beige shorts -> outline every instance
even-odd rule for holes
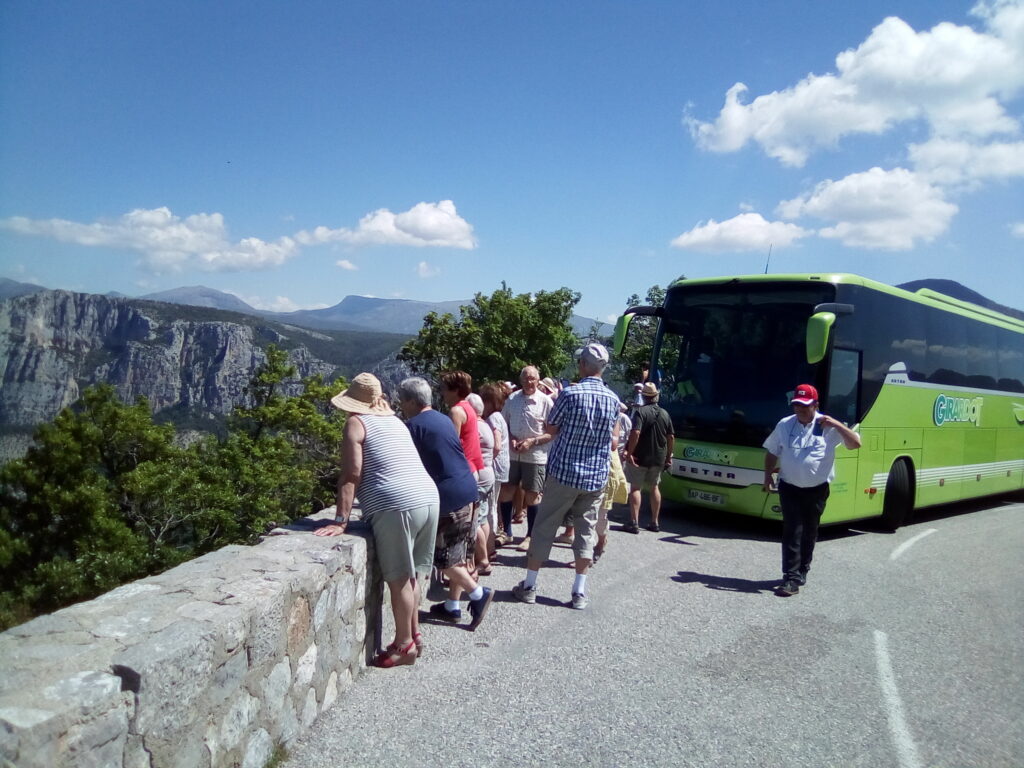
[[[627,461],[624,466],[625,474],[628,481],[632,487],[652,488],[660,484],[661,477],[664,467],[659,465],[650,467],[636,466]]]
[[[432,504],[408,510],[389,510],[373,514],[369,521],[372,529],[375,549],[384,581],[389,582],[413,578],[418,574],[429,574],[434,557],[435,539],[438,523],[438,505]]]

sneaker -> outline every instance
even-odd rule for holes
[[[521,582],[512,588],[512,594],[515,599],[523,603],[532,604],[536,603],[537,592],[536,587],[526,587],[525,582]]]
[[[648,531],[655,532],[660,532],[660,526],[656,523],[652,523],[645,527]]]
[[[581,593],[573,593],[571,603],[571,608],[578,610],[582,610],[586,608],[589,601],[586,595]]]
[[[453,624],[459,622],[462,617],[462,613],[461,609],[450,610],[446,608],[445,604],[443,603],[437,603],[431,606],[428,612],[431,616]]]
[[[469,600],[469,609],[472,619],[468,627],[469,631],[474,631],[483,620],[492,601],[494,596],[494,590],[489,587],[485,587],[483,596],[476,600]]]
[[[629,521],[623,525],[623,530],[628,533],[639,534],[640,530],[638,524],[632,521]]]
[[[776,589],[776,594],[780,596],[791,596],[796,594],[799,592],[800,586],[795,580],[787,580]]]
[[[527,536],[516,546],[517,551],[525,552],[529,550],[530,545],[531,541],[531,537]]]

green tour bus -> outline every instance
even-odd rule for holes
[[[622,353],[633,318],[648,315],[657,325],[649,377],[661,388],[660,404],[673,417],[676,453],[661,482],[664,496],[675,501],[739,514],[782,519],[777,495],[763,493],[764,440],[780,418],[790,413],[789,396],[798,383],[813,383],[820,392],[820,410],[852,426],[863,438],[860,450],[837,449],[836,472],[823,524],[879,517],[893,530],[908,521],[914,509],[973,497],[1015,491],[1024,487],[1024,321],[923,288],[913,293],[849,274],[743,276],[675,281],[668,289],[662,307],[631,307],[617,320],[614,351]]]

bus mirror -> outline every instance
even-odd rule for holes
[[[827,352],[830,330],[836,319],[836,315],[831,312],[817,312],[808,319],[806,334],[806,354],[808,363],[814,364],[823,360]]]
[[[627,309],[617,320],[613,338],[613,352],[616,356],[621,355],[624,348],[628,332],[629,326],[634,316],[655,316],[660,317],[662,312],[661,307],[645,306],[635,306]]]
[[[625,314],[617,318],[614,332],[613,341],[613,354],[617,356],[621,355],[624,348],[629,326],[634,314]]]

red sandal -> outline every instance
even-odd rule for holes
[[[383,668],[391,668],[396,666],[411,665],[415,663],[417,656],[415,639],[404,648],[400,648],[395,644],[390,645],[375,658],[374,665]]]

